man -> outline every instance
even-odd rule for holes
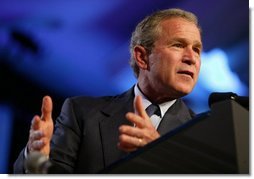
[[[126,92],[118,96],[94,98],[88,97],[76,97],[67,99],[63,105],[61,113],[56,122],[53,133],[53,124],[51,116],[53,103],[49,96],[44,97],[42,104],[42,117],[36,116],[32,120],[29,139],[27,146],[21,153],[15,164],[15,173],[23,173],[25,170],[23,163],[27,154],[33,151],[38,151],[48,156],[53,163],[63,169],[62,173],[95,173],[105,168],[130,152],[134,151],[157,139],[166,133],[182,124],[193,117],[193,113],[185,105],[180,98],[191,92],[197,81],[200,68],[200,57],[202,49],[201,35],[201,31],[196,18],[192,13],[177,9],[169,9],[156,12],[139,23],[133,33],[130,46],[131,58],[131,65],[137,78],[137,84]],[[158,107],[153,114],[147,114],[146,110],[151,103]]]

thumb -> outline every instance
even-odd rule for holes
[[[136,96],[134,102],[134,106],[135,110],[139,116],[140,115],[142,118],[146,119],[149,119],[149,117],[146,112],[143,106],[142,99],[142,97],[140,96]]]
[[[52,118],[52,114],[53,106],[52,100],[50,96],[44,96],[43,100],[42,101],[41,113],[42,113],[41,119],[44,121],[50,120]]]

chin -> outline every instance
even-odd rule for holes
[[[166,90],[170,96],[174,96],[174,98],[179,98],[187,95],[192,91],[194,86],[193,87],[193,83],[189,84],[191,83],[186,83],[180,82],[180,83],[175,82],[173,86],[171,85],[166,86],[166,87],[165,91]]]
[[[193,88],[186,88],[186,86],[183,88],[179,88],[175,91],[177,91],[179,95],[179,97],[182,97],[188,95],[190,92],[191,94],[191,92]]]

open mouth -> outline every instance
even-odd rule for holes
[[[194,75],[194,73],[190,71],[189,71],[180,71],[177,73],[187,75],[191,77],[192,79]]]

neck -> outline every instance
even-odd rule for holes
[[[139,89],[148,100],[155,104],[159,104],[169,101],[176,99],[177,98],[171,97],[168,95],[161,92],[158,92],[161,90],[156,90],[150,86],[148,85],[143,85],[145,84],[140,82],[139,81],[138,86]]]

